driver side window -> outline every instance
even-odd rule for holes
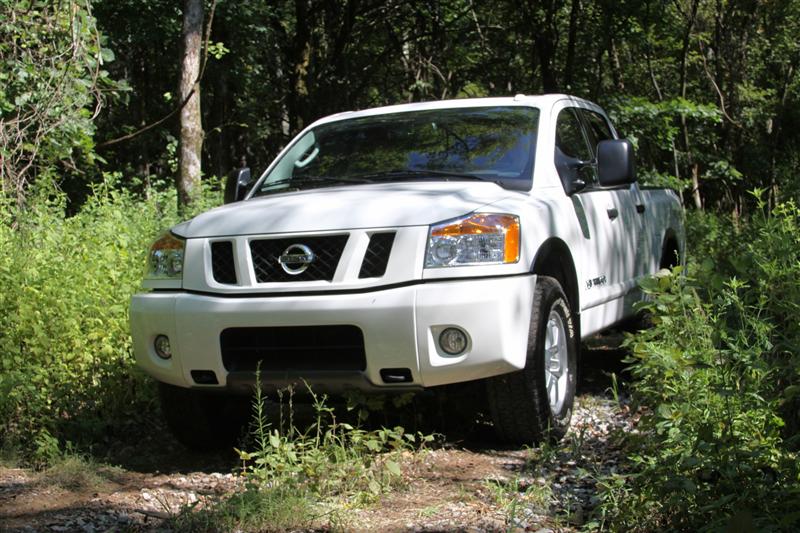
[[[593,162],[593,153],[588,143],[579,117],[575,108],[565,108],[559,112],[556,123],[555,156],[555,163],[561,179],[564,184],[566,191],[570,182],[579,179],[591,186],[596,183],[596,176]]]
[[[565,108],[558,115],[556,127],[556,146],[565,156],[585,161],[593,159],[587,143],[578,117],[574,108]]]
[[[613,139],[613,136],[607,122],[601,115],[594,111],[583,109],[582,114],[585,120],[586,130],[594,157],[596,157],[597,146],[600,141]]]

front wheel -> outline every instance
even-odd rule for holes
[[[578,340],[577,329],[568,301],[560,284],[554,278],[539,276],[535,287],[529,332],[526,365],[523,370],[487,379],[487,388],[489,405],[498,437],[505,442],[516,444],[529,444],[547,439],[557,441],[565,434],[570,422],[576,387]]]

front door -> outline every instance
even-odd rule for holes
[[[567,107],[559,111],[556,123],[556,139],[555,158],[556,166],[563,179],[568,180],[576,178],[582,179],[586,184],[585,188],[571,197],[576,209],[584,214],[586,225],[582,224],[581,259],[583,266],[583,279],[578,280],[581,291],[581,309],[586,310],[624,296],[633,261],[629,264],[626,255],[625,228],[628,223],[625,205],[626,195],[624,190],[601,188],[597,182],[595,158],[581,120],[579,108]]]
[[[637,290],[637,282],[643,276],[652,273],[649,263],[652,261],[650,243],[648,238],[650,234],[645,225],[648,218],[645,214],[647,207],[637,183],[634,183],[609,189],[620,206],[620,246],[617,257],[612,260],[619,264],[622,271],[625,288],[625,293]],[[605,117],[598,112],[588,109],[580,109],[579,112],[583,119],[584,127],[596,162],[597,146],[600,141],[614,139],[609,123]]]

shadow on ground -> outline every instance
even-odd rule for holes
[[[614,331],[607,334],[595,336],[582,343],[581,357],[577,390],[578,395],[591,393],[596,394],[602,394],[614,387],[614,379],[612,375],[616,376],[617,384],[622,385],[629,381],[630,376],[626,369],[626,365],[623,361],[629,352],[621,346],[625,334]]]
[[[486,407],[484,386],[480,381],[423,392],[406,405],[397,407],[392,397],[386,399],[384,408],[375,410],[366,422],[366,429],[400,426],[411,432],[434,433],[441,435],[445,446],[456,446],[476,450],[498,448]],[[131,471],[150,474],[160,473],[215,472],[229,472],[239,464],[235,450],[216,452],[197,452],[189,450],[175,440],[159,420],[140,435],[131,435],[108,447],[96,458]],[[617,386],[624,387],[627,377],[623,361],[626,351],[620,347],[623,337],[622,333],[613,332],[606,335],[594,337],[583,343],[577,394],[608,395],[613,386],[612,373],[617,379]],[[308,404],[298,401],[294,405],[296,423],[300,426],[313,420],[314,413]],[[347,410],[343,403],[332,403],[336,409],[338,419],[354,422],[355,412]],[[277,410],[273,405],[272,418],[277,421]]]

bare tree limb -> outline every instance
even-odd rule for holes
[[[733,125],[738,128],[742,127],[740,123],[733,119],[727,112],[724,97],[719,87],[709,69],[708,66],[705,54],[705,50],[701,41],[698,43],[704,71],[718,96],[720,109],[724,117]]]

